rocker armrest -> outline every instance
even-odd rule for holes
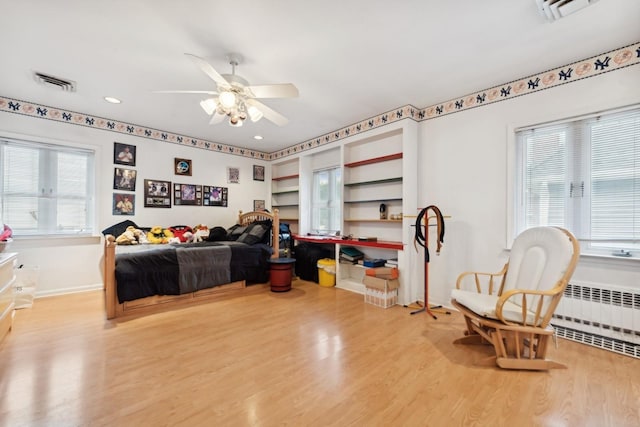
[[[564,286],[557,286],[548,290],[511,289],[505,292],[498,299],[495,312],[498,319],[504,323],[512,325],[518,324],[523,326],[546,327],[556,307],[562,292]],[[521,314],[522,322],[515,322],[505,319],[503,315],[503,308],[508,302],[512,308],[514,304],[521,307]],[[531,299],[526,297],[534,297],[532,302],[535,307],[528,308],[528,303]]]
[[[504,283],[504,279],[508,268],[508,262],[502,269],[501,271],[495,273],[481,272],[464,272],[459,275],[456,282],[456,289],[462,289],[462,283],[465,277],[473,275],[477,293],[483,293],[482,285],[484,279],[484,284],[489,288],[485,290],[487,294],[492,295],[496,278],[500,280],[500,288],[497,294],[500,295]]]

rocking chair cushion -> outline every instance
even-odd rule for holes
[[[468,291],[457,289],[453,289],[451,295],[452,299],[463,305],[480,316],[489,318],[499,320],[496,314],[496,305],[499,297],[495,295],[481,294],[474,291]],[[502,314],[505,319],[512,322],[522,323],[522,307],[508,301],[504,304]],[[535,317],[535,312],[527,311],[526,320],[528,324],[533,324]]]

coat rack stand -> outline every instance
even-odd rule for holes
[[[438,226],[438,245],[436,253],[439,255],[440,249],[443,242],[444,232],[444,218],[437,207],[432,205],[421,210],[415,225],[416,229],[415,234],[415,242],[424,247],[424,306],[417,310],[410,312],[410,316],[416,314],[423,312],[429,314],[432,318],[437,320],[437,316],[433,312],[450,315],[452,313],[440,305],[430,306],[428,301],[429,297],[429,258],[428,245],[429,241],[428,236],[428,226]],[[428,210],[433,210],[435,215],[431,216],[427,215]],[[436,224],[429,224],[432,219],[436,219]],[[420,302],[416,301],[416,305],[420,306]],[[422,228],[424,228],[424,234],[422,234]],[[421,219],[424,224],[421,224]]]

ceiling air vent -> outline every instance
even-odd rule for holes
[[[535,0],[541,15],[545,17],[550,23],[584,8],[596,2],[598,0]]]
[[[34,77],[37,82],[43,85],[56,88],[64,91],[71,92],[76,92],[76,82],[45,74],[37,72],[34,72]]]

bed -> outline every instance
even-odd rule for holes
[[[274,213],[258,212],[239,213],[238,224],[243,227],[266,221],[272,222],[269,232],[270,247],[266,253],[263,245],[232,242],[208,242],[174,245],[144,245],[124,246],[116,245],[114,235],[106,235],[104,246],[104,282],[106,313],[108,319],[134,314],[148,314],[162,311],[168,308],[187,305],[215,299],[221,294],[235,291],[245,288],[247,283],[268,277],[268,257],[277,258],[279,253],[279,221],[277,209]]]

